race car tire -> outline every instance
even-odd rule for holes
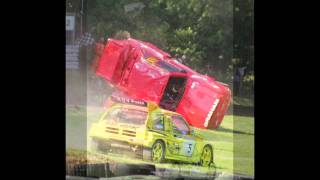
[[[200,159],[199,165],[200,164],[202,166],[207,167],[211,166],[213,162],[213,151],[211,146],[207,145],[203,148],[203,149]]]
[[[161,163],[165,162],[165,146],[163,142],[164,141],[158,140],[153,144],[151,151],[151,158],[153,162],[157,163]]]

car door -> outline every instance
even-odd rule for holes
[[[175,149],[174,154],[181,157],[188,157],[192,156],[195,146],[195,141],[190,135],[190,128],[182,116],[178,115],[173,115],[169,118],[171,119],[172,131],[172,140],[171,145],[173,150],[173,148]]]

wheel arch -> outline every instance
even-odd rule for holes
[[[163,143],[165,149],[166,147],[166,141],[165,140],[161,138],[157,138],[154,142],[153,144],[154,144],[159,141]]]

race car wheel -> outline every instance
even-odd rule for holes
[[[159,140],[157,141],[153,144],[151,153],[152,159],[153,162],[158,163],[163,163],[165,160],[165,147],[163,142]]]
[[[209,146],[205,146],[203,149],[200,159],[200,165],[206,167],[210,166],[212,164],[213,160],[213,152],[211,147]]]

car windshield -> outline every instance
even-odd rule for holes
[[[174,133],[186,135],[187,133],[188,135],[190,131],[189,126],[188,126],[183,118],[183,117],[175,115],[171,117],[173,118],[172,119],[173,129]]]
[[[126,123],[138,125],[143,125],[145,122],[147,118],[147,112],[134,109],[121,108],[117,108],[109,113],[106,117],[105,120],[120,123]]]

